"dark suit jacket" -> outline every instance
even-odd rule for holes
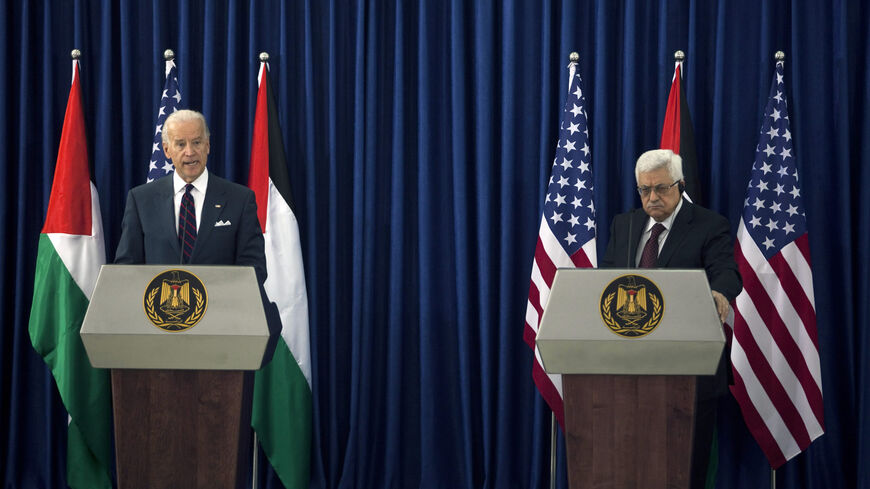
[[[742,290],[742,280],[733,255],[734,238],[730,236],[730,224],[726,218],[714,212],[684,200],[680,211],[675,218],[664,245],[659,254],[656,268],[704,268],[711,288],[720,292],[731,302]],[[616,216],[611,224],[610,240],[600,268],[636,268],[636,255],[640,240],[649,216],[640,208]],[[727,385],[730,381],[729,355],[727,347],[722,356],[715,376],[699,378],[696,395],[699,400],[710,399],[727,394]]]
[[[264,239],[257,216],[255,196],[252,190],[209,173],[208,184],[196,241],[191,257],[190,264],[245,265],[254,267],[261,285],[265,280],[266,274]],[[167,176],[151,183],[138,186],[129,191],[122,226],[122,232],[115,258],[115,264],[180,264],[181,248],[178,241],[175,219],[173,179]],[[219,221],[228,225],[216,226]]]
[[[712,290],[720,292],[731,302],[742,290],[742,281],[733,255],[734,239],[730,234],[730,224],[726,218],[714,212],[684,200],[680,211],[675,218],[664,245],[659,254],[656,267],[661,268],[704,268]],[[600,268],[632,268],[636,266],[636,255],[640,239],[649,216],[640,208],[617,216],[613,219],[608,246]]]

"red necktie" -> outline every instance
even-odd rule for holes
[[[659,247],[658,246],[658,239],[660,235],[665,228],[661,223],[657,223],[652,227],[650,237],[646,243],[642,253],[639,265],[640,268],[651,268],[655,267],[657,260]]]
[[[195,244],[197,233],[194,199],[190,191],[194,188],[192,184],[187,184],[185,188],[185,192],[182,197],[179,213],[179,240],[182,247],[183,259],[184,263],[188,263]]]

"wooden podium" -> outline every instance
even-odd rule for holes
[[[245,488],[251,473],[251,405],[254,373],[262,364],[270,334],[255,273],[252,267],[210,266],[123,266],[107,265],[102,268],[80,334],[93,367],[113,369],[111,375],[118,487],[122,489],[145,488]]]
[[[568,479],[571,489],[689,488],[697,376],[715,374],[725,340],[704,270],[610,269],[566,269],[557,271],[536,341],[546,372],[562,374]]]

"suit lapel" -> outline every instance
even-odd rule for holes
[[[160,233],[169,243],[175,253],[180,257],[181,255],[181,249],[178,240],[178,233],[176,227],[174,203],[174,198],[173,177],[169,175],[157,181],[153,184],[159,186],[154,196],[154,200],[153,204],[160,227],[161,225]]]
[[[631,216],[631,230],[632,234],[629,238],[629,244],[630,244],[628,253],[626,267],[632,268],[637,266],[637,250],[641,243],[639,243],[649,216],[641,208],[635,210]]]
[[[197,234],[197,239],[191,257],[191,262],[196,264],[196,259],[206,245],[217,221],[226,205],[225,189],[220,180],[210,173],[208,187],[205,197],[200,224]]]
[[[693,205],[685,200],[680,210],[673,222],[672,228],[669,232],[663,248],[659,254],[656,267],[666,267],[674,253],[681,245],[688,234],[689,226],[693,216]]]

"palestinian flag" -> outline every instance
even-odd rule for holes
[[[660,144],[660,149],[670,149],[681,156],[684,176],[686,184],[684,193],[693,203],[702,204],[693,126],[685,92],[682,85],[682,61],[676,61],[673,79],[669,95]]]
[[[660,145],[661,149],[670,149],[681,156],[684,178],[686,186],[682,195],[695,204],[703,205],[699,179],[693,126],[685,92],[682,83],[682,69],[683,61],[679,58],[676,62],[664,120]],[[714,427],[713,441],[707,471],[706,489],[711,489],[715,486],[715,482],[718,469],[718,435]]]
[[[91,367],[79,333],[101,267],[105,262],[105,251],[98,194],[91,178],[85,131],[78,61],[74,59],[72,86],[69,95],[53,182],[45,223],[39,238],[32,307],[29,322],[29,332],[33,346],[50,368],[69,417],[67,451],[67,484],[73,488],[111,488],[111,403],[108,371]]]
[[[278,342],[272,361],[256,373],[252,414],[252,424],[265,453],[284,486],[291,489],[309,487],[312,419],[311,369],[307,297],[299,231],[292,200],[289,175],[274,97],[269,80],[267,64],[263,62],[260,69],[259,84],[252,143],[249,186],[255,193],[261,227],[264,232],[266,261],[268,277],[264,285],[270,300],[277,304],[282,324],[281,338]]]

